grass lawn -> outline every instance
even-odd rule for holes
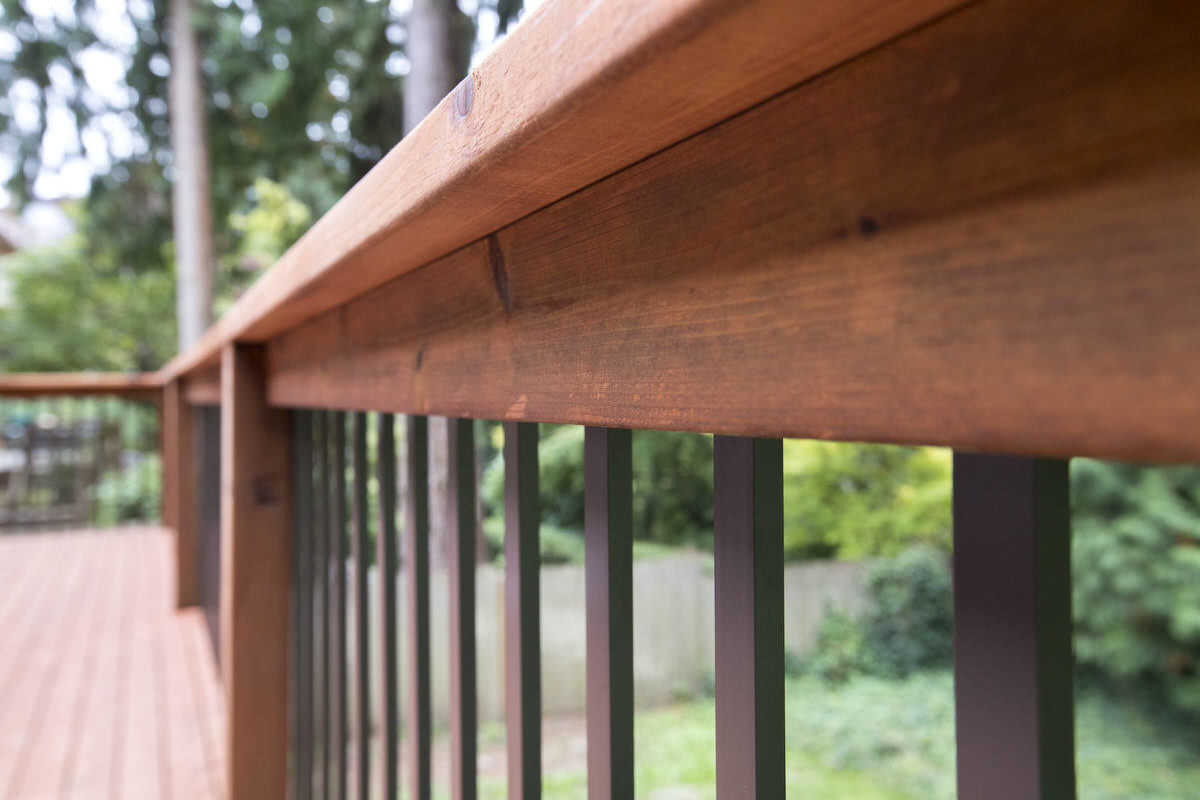
[[[860,677],[837,687],[809,677],[788,679],[786,690],[787,796],[809,800],[954,800],[953,681],[948,672],[935,672],[899,681]],[[1166,720],[1136,703],[1118,702],[1096,691],[1083,691],[1077,705],[1077,765],[1081,800],[1191,800],[1200,784],[1200,734],[1187,725]],[[715,711],[712,699],[639,712],[636,719],[635,787],[638,800],[711,800],[714,796]],[[546,725],[544,795],[547,800],[586,800],[582,716]],[[505,800],[503,766],[480,775],[480,797],[486,800]],[[481,732],[481,748],[494,764],[503,765],[502,726],[491,725]]]

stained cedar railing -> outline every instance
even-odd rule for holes
[[[505,420],[505,656],[509,797],[538,798],[541,784],[536,422],[586,424],[588,788],[593,800],[632,796],[631,430],[651,428],[715,433],[717,796],[723,800],[784,796],[781,436],[930,444],[954,447],[956,685],[959,797],[1067,799],[1074,796],[1067,459],[1076,455],[1164,462],[1200,461],[1200,62],[1195,51],[1200,5],[1170,0],[864,0],[811,6],[778,0],[555,0],[532,15],[263,277],[203,339],[152,378],[162,394],[167,521],[178,534],[180,604],[201,602],[200,536],[220,506],[219,640],[229,708],[228,759],[231,798],[395,796],[402,781],[414,800],[430,796],[428,498],[430,415],[448,416],[453,797],[475,797],[474,588],[469,519],[475,493],[470,419]],[[365,603],[366,534],[375,530],[382,575],[405,563],[407,663],[397,686],[397,602],[392,581],[382,580],[378,607]],[[361,649],[377,626],[382,683],[371,710],[360,651],[348,675],[348,623]],[[400,693],[411,769],[397,771]],[[408,469],[403,525],[397,525],[396,468]],[[380,748],[352,747],[378,719]],[[193,434],[203,413],[220,415],[205,434]]]

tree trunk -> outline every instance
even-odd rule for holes
[[[178,342],[181,351],[198,341],[212,321],[212,298],[213,270],[210,186],[203,86],[197,42],[190,18],[192,0],[169,0],[169,51],[171,67],[169,83],[170,139],[173,152],[174,179],[172,189],[174,238],[176,262]]]
[[[414,0],[409,16],[406,55],[410,63],[410,71],[405,80],[404,91],[404,131],[409,132],[450,92],[466,73],[469,64],[472,23],[458,8],[455,0]]]
[[[404,84],[404,127],[407,134],[450,92],[466,73],[468,65],[471,23],[459,10],[455,0],[415,0],[408,19],[406,54],[410,63],[410,70]],[[444,566],[447,550],[446,512],[447,508],[448,419],[432,416],[429,420],[429,485],[430,559],[431,569]]]

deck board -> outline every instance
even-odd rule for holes
[[[174,611],[169,534],[158,527],[135,527],[110,530],[0,535],[0,735],[0,797],[24,800],[48,798],[223,798],[223,754],[219,744],[224,721],[222,695],[203,617],[199,610]]]

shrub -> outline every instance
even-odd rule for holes
[[[874,669],[881,674],[902,677],[919,670],[947,665],[951,662],[953,649],[953,612],[950,570],[946,555],[931,546],[913,546],[894,558],[879,560],[873,565],[868,577],[868,586],[871,602],[864,620],[866,644]]]
[[[125,470],[114,470],[106,472],[91,490],[95,501],[95,524],[107,526],[136,521],[156,521],[159,517],[161,498],[161,460],[157,454],[144,454]]]
[[[914,543],[926,543],[949,552],[951,533],[951,461],[948,449],[788,440],[784,447],[785,553],[789,559],[827,557],[854,558],[895,555]]]
[[[1177,467],[1151,468],[1078,459],[1072,464],[1073,538],[1073,580],[1076,654],[1079,665],[1119,682],[1146,684],[1156,688],[1178,708],[1200,712],[1200,681],[1196,677],[1200,659],[1200,469]]]
[[[639,540],[672,545],[712,545],[712,436],[640,430],[633,435],[634,537]],[[583,427],[570,425],[541,425],[539,448],[539,497],[542,525],[541,546],[543,561],[581,560],[584,514]],[[503,458],[498,451],[485,470],[480,491],[489,512],[485,527],[493,553],[502,548],[504,475]]]
[[[856,675],[871,672],[871,660],[868,653],[864,628],[861,621],[840,610],[828,609],[818,630],[816,646],[804,664],[806,671],[819,676],[832,683],[843,684]]]
[[[930,546],[914,546],[891,558],[880,559],[871,565],[867,580],[869,603],[866,613],[858,619],[837,610],[829,610],[819,629],[816,646],[805,662],[807,671],[834,683],[842,683],[857,675],[864,674],[902,678],[919,671],[946,667],[951,663],[953,643],[953,615],[950,570],[945,554]]]

